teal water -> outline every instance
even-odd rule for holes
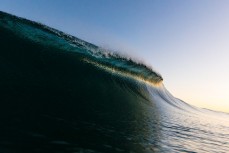
[[[111,152],[130,152],[134,153],[167,152],[229,152],[229,118],[228,114],[197,108],[186,103],[172,96],[163,85],[163,79],[161,75],[145,65],[111,52],[106,51],[99,47],[44,25],[4,13],[0,12],[0,135],[0,152],[5,153],[68,153],[83,152],[87,153],[98,152],[106,153]]]

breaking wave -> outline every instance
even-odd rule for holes
[[[47,26],[2,12],[0,12],[0,87],[1,98],[0,103],[0,152],[12,153],[51,152],[135,152],[141,153],[146,152],[229,152],[229,136],[228,115],[194,107],[172,96],[163,85],[163,79],[161,75],[151,68],[133,60],[105,50],[97,46]]]

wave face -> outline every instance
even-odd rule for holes
[[[159,152],[229,152],[229,118],[227,114],[219,113],[194,107],[172,96],[166,89],[163,84],[161,75],[145,65],[104,50],[99,47],[44,25],[4,13],[0,11],[0,117],[0,152],[9,153],[47,153],[100,152],[134,152],[138,153]]]

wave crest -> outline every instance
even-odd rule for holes
[[[128,77],[133,78],[139,81],[156,85],[156,84],[160,84],[163,80],[162,76],[151,68],[141,63],[139,63],[130,58],[128,58],[104,49],[75,37],[55,29],[42,24],[31,21],[21,18],[2,12],[0,12],[0,25],[8,30],[13,31],[24,39],[28,39],[33,42],[38,43],[47,47],[55,47],[64,51],[75,52],[79,53],[83,61],[113,73]]]

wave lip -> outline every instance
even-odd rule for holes
[[[55,47],[64,51],[75,52],[79,53],[82,59],[82,61],[86,62],[103,69],[109,72],[116,73],[120,75],[135,79],[139,81],[147,83],[152,85],[156,85],[160,84],[163,80],[162,76],[158,73],[154,71],[150,68],[129,58],[126,58],[114,53],[109,52],[97,46],[92,44],[70,35],[64,33],[60,31],[42,24],[31,21],[21,18],[2,12],[0,12],[0,25],[5,28],[19,34],[23,38],[29,39],[29,40],[42,45]]]

